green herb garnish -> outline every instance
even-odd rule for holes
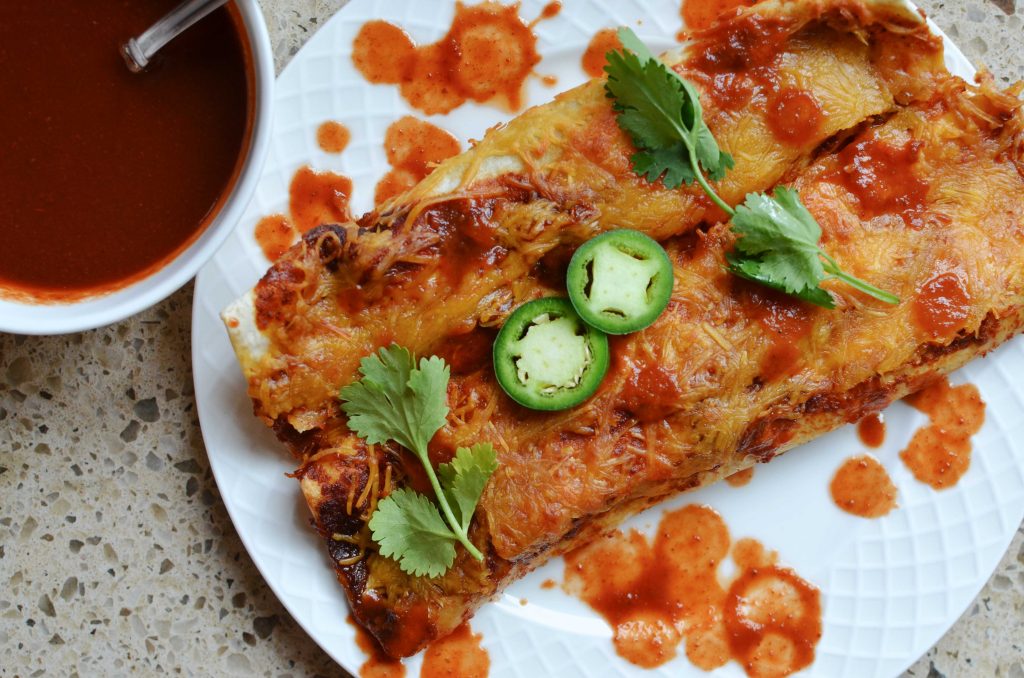
[[[413,452],[422,464],[434,491],[436,503],[425,496],[407,488],[393,491],[379,503],[369,522],[372,537],[380,546],[380,553],[397,561],[403,571],[413,575],[440,576],[450,568],[455,559],[455,542],[461,543],[476,560],[484,558],[468,537],[468,529],[483,489],[498,463],[491,444],[479,444],[469,448],[459,448],[451,463],[439,465],[436,474],[428,456],[427,445],[436,432],[444,426],[448,412],[447,402],[448,366],[439,357],[421,358],[418,368],[409,350],[394,344],[362,360],[359,369],[362,379],[341,389],[342,409],[348,416],[348,426],[358,436],[373,445],[392,441]]]
[[[732,273],[827,308],[835,308],[834,299],[819,283],[832,278],[839,279],[875,298],[890,304],[898,304],[899,298],[842,271],[836,262],[818,246],[821,235],[820,227],[801,202],[795,190],[779,187],[773,196],[751,193],[736,210],[720,198],[707,180],[721,180],[734,165],[733,157],[721,150],[703,119],[699,96],[694,87],[656,58],[630,29],[619,28],[618,37],[624,49],[607,53],[606,95],[612,99],[619,127],[629,135],[638,150],[631,158],[634,172],[652,182],[660,179],[669,190],[696,181],[713,202],[731,218],[733,232],[739,235],[734,251],[727,255],[728,268]]]

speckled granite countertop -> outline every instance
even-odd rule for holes
[[[221,503],[202,444],[192,389],[189,336],[192,290],[191,284],[154,308],[112,327],[63,337],[35,338],[0,334],[0,676],[79,675],[180,672],[278,676],[345,675],[288,616],[250,561]],[[1018,531],[998,570],[955,626],[908,673],[915,676],[996,676],[1024,678],[1024,531]],[[1024,0],[924,0],[921,4],[976,62],[986,62],[1003,84],[1024,77]],[[262,0],[279,69],[345,0]]]

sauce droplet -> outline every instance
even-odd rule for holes
[[[887,514],[896,507],[897,490],[884,466],[871,455],[861,455],[848,458],[838,469],[830,484],[830,492],[834,502],[840,509],[857,516],[868,518],[877,518]]]
[[[768,125],[773,134],[779,141],[796,146],[807,144],[818,136],[824,119],[824,115],[819,103],[812,93],[805,90],[794,88],[785,88],[772,97],[767,118]]]
[[[879,447],[884,443],[886,431],[886,427],[884,417],[881,413],[873,413],[864,417],[858,422],[857,427],[858,435],[863,444],[869,447],[875,448]]]
[[[275,214],[260,219],[255,228],[255,238],[267,259],[272,262],[277,260],[284,252],[288,250],[295,241],[298,235],[286,216],[281,214]]]
[[[686,28],[691,31],[702,30],[708,28],[721,16],[728,12],[730,13],[739,8],[753,5],[756,0],[683,0],[680,13]]]
[[[731,487],[741,487],[747,485],[753,477],[754,473],[754,467],[752,466],[736,472],[726,477],[725,480]]]
[[[971,298],[962,276],[956,271],[946,271],[934,276],[921,286],[914,300],[912,316],[915,323],[926,335],[933,339],[949,338],[964,326],[969,316]]]
[[[592,78],[601,77],[604,73],[603,69],[606,64],[606,54],[610,51],[622,49],[622,45],[617,36],[617,29],[611,28],[606,28],[599,31],[593,36],[581,58],[581,66],[584,72]]]
[[[449,635],[436,641],[426,649],[420,674],[421,678],[485,678],[489,673],[490,661],[488,653],[481,645],[482,635],[473,633],[468,623],[464,623]]]
[[[322,224],[346,223],[352,219],[349,210],[349,200],[353,184],[349,178],[332,172],[318,172],[307,166],[303,166],[294,174],[289,191],[289,204],[291,221],[300,234]]]
[[[378,183],[375,190],[375,204],[380,205],[388,199],[407,191],[428,175],[436,164],[459,153],[461,149],[459,141],[446,130],[411,116],[404,116],[390,125],[385,133],[384,146],[387,158],[392,168]]]
[[[906,399],[907,403],[929,416],[930,423],[916,431],[908,446],[900,453],[900,457],[918,481],[925,483],[937,490],[953,486],[968,470],[972,451],[971,436],[979,431],[984,422],[985,414],[985,405],[977,388],[971,384],[952,386],[945,377]]]
[[[562,3],[558,0],[554,0],[544,6],[538,18],[533,21],[530,25],[534,25],[538,22],[545,19],[550,19],[558,15],[562,9]]]
[[[718,575],[720,563],[730,555],[731,538],[723,519],[709,507],[692,505],[664,514],[653,542],[634,530],[627,535],[617,532],[566,555],[566,590],[578,595],[614,626],[613,642],[618,654],[634,664],[648,668],[662,665],[676,656],[677,646],[684,639],[687,658],[700,669],[711,670],[736,659],[749,675],[788,675],[812,663],[815,647],[821,635],[821,607],[819,591],[789,569],[778,566],[775,555],[753,539],[741,539],[731,550],[738,573],[729,586],[723,586]]]
[[[376,20],[365,23],[354,40],[352,58],[356,67],[370,83],[398,85],[403,98],[413,107],[427,114],[445,114],[470,100],[482,103],[494,102],[512,111],[520,110],[524,83],[541,58],[536,48],[537,39],[531,29],[536,22],[527,25],[518,14],[518,5],[504,5],[494,2],[484,2],[471,7],[457,2],[455,16],[447,33],[440,41],[418,47],[402,29],[385,21]],[[537,21],[553,17],[560,9],[560,3],[551,3],[545,7]]]
[[[398,660],[393,659],[386,654],[375,639],[349,615],[347,620],[355,629],[356,634],[355,638],[357,646],[369,657],[361,666],[359,672],[360,678],[403,678],[405,674],[405,666]]]
[[[347,127],[341,123],[336,121],[326,121],[319,126],[317,130],[317,141],[320,148],[327,153],[331,153],[338,154],[344,151],[350,140],[350,133]]]

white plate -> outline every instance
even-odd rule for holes
[[[939,493],[915,481],[896,456],[924,417],[901,403],[887,410],[888,442],[877,453],[898,486],[900,508],[881,520],[863,520],[839,511],[828,498],[828,481],[843,459],[864,449],[849,426],[757,469],[753,481],[741,490],[721,484],[691,493],[636,517],[628,525],[650,530],[666,508],[694,502],[710,504],[724,516],[734,536],[756,536],[823,592],[824,631],[808,676],[891,676],[905,669],[945,632],[977,594],[1003,554],[1024,513],[1024,382],[1011,376],[1024,374],[1024,344],[1019,339],[969,366],[953,379],[977,384],[988,406],[985,426],[975,438],[972,467],[956,487]],[[346,620],[348,607],[320,540],[309,527],[308,512],[295,481],[284,477],[294,464],[270,431],[256,420],[218,311],[254,284],[269,265],[253,238],[253,226],[261,216],[286,210],[289,179],[300,164],[341,172],[354,179],[354,211],[369,209],[376,180],[388,169],[381,140],[388,124],[411,111],[393,86],[369,86],[353,68],[349,56],[353,37],[364,21],[382,17],[404,26],[417,42],[433,42],[447,30],[455,5],[405,0],[352,0],[305,45],[279,78],[272,149],[253,203],[234,234],[198,278],[194,301],[193,354],[195,386],[205,443],[220,490],[238,532],[265,579],[298,622],[339,663],[354,674],[365,659]],[[560,559],[514,584],[500,600],[484,607],[471,622],[490,654],[492,676],[703,675],[682,656],[652,672],[641,670],[620,659],[611,647],[609,626],[582,602],[539,586],[546,579],[562,580]],[[565,0],[561,14],[536,26],[542,59],[537,72],[557,75],[559,91],[584,81],[578,58],[593,34],[602,27],[641,22],[639,33],[654,49],[669,48],[680,25],[677,0]],[[429,118],[465,142],[507,116],[494,109],[468,104],[448,115]],[[340,156],[324,154],[315,143],[315,128],[326,119],[339,119],[352,130],[352,145]],[[968,77],[973,71],[964,56],[947,40],[950,68]],[[533,78],[528,92],[531,105],[550,99],[554,91]],[[528,19],[539,15],[544,0],[523,0],[521,14]],[[741,668],[733,662],[713,673],[723,676],[742,676]],[[419,658],[409,660],[410,676],[418,673]]]

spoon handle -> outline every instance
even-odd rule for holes
[[[159,20],[139,36],[131,38],[122,48],[122,54],[130,70],[140,72],[147,66],[151,57],[166,44],[189,27],[226,3],[228,0],[185,0]]]

